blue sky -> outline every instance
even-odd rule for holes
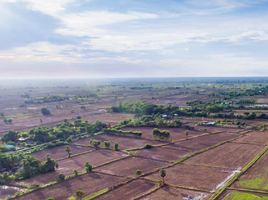
[[[0,79],[11,78],[83,78],[128,77],[145,77],[238,76],[268,76],[268,59],[267,55],[268,45],[268,0],[164,0],[51,0],[0,0]]]

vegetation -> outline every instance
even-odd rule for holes
[[[41,111],[42,114],[45,115],[50,115],[51,114],[49,110],[46,108],[42,108]]]
[[[165,183],[164,179],[166,175],[166,170],[164,169],[160,169],[159,171],[161,178],[162,176],[163,186]]]
[[[90,162],[86,162],[85,165],[85,170],[87,173],[91,172],[93,168],[89,163]]]
[[[119,151],[120,149],[119,150],[119,145],[116,141],[114,144],[114,149],[115,151]]]
[[[169,131],[166,130],[162,131],[158,130],[160,129],[154,128],[152,132],[153,138],[158,139],[164,140],[168,140],[170,138],[170,134]]]

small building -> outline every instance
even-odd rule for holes
[[[179,114],[174,114],[175,117],[179,116],[177,115]]]
[[[202,125],[209,126],[214,126],[216,123],[215,122],[203,121],[202,120]]]
[[[163,117],[161,118],[166,118],[168,116],[165,114],[161,116]]]
[[[5,147],[11,149],[15,149],[15,146],[13,145],[5,145]]]
[[[35,142],[32,140],[26,140],[26,143],[29,144],[33,144]]]

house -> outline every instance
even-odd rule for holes
[[[161,116],[163,117],[161,118],[166,118],[168,116],[165,114]]]
[[[179,116],[177,115],[179,114],[174,114],[175,117]]]
[[[11,149],[15,149],[15,146],[13,145],[5,145],[5,147]]]
[[[29,144],[33,144],[35,142],[32,140],[27,140],[26,143]]]
[[[21,137],[17,139],[19,140],[17,141],[22,142],[24,142],[29,138],[25,137],[27,138]]]
[[[203,121],[202,120],[202,125],[210,126],[214,126],[216,123],[215,122]]]

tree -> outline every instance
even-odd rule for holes
[[[142,171],[141,170],[137,170],[136,173],[137,176],[141,175]]]
[[[107,147],[109,150],[111,143],[110,141],[104,141],[104,145],[106,149]]]
[[[82,200],[83,196],[84,196],[84,192],[81,190],[77,190],[76,192],[76,196],[78,200]]]
[[[77,170],[73,170],[74,177],[75,176],[79,175],[78,174],[78,171]]]
[[[86,128],[86,132],[91,135],[95,132],[95,126],[93,124],[89,124]]]
[[[59,176],[59,180],[64,180],[65,179],[65,175],[62,173],[60,173]]]
[[[119,145],[116,141],[114,144],[114,149],[115,151],[119,151]]]
[[[189,131],[187,130],[185,131],[186,139],[188,139]]]
[[[50,197],[45,200],[54,200],[54,198]]]
[[[81,109],[84,110],[87,108],[85,106],[81,106]]]
[[[88,173],[92,171],[92,166],[88,163],[90,162],[86,162],[85,165],[85,171]]]
[[[97,150],[101,143],[101,141],[99,140],[94,140],[93,139],[92,144],[96,150]]]
[[[71,156],[71,149],[69,145],[67,146],[65,146],[65,150],[68,154],[68,158],[72,157]]]
[[[42,114],[45,115],[50,115],[51,114],[49,110],[46,108],[42,108],[41,111]]]
[[[68,144],[71,144],[73,141],[74,140],[70,137],[69,136],[66,140]]]
[[[161,176],[163,180],[163,184],[165,184],[164,179],[164,178],[166,175],[166,170],[165,169],[161,169],[159,170],[160,176]]]

